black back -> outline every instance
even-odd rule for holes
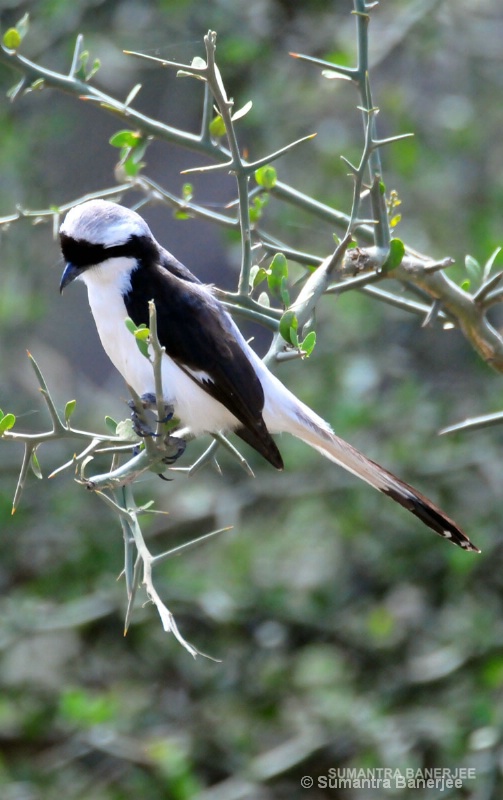
[[[185,267],[165,251],[158,251],[154,260],[149,247],[144,254],[135,253],[140,265],[131,275],[131,289],[124,297],[127,312],[136,325],[149,323],[148,301],[154,300],[156,306],[158,337],[168,356],[211,396],[227,408],[242,425],[235,432],[279,470],[284,466],[281,455],[263,420],[264,394],[262,386],[253,366],[235,336],[230,318],[222,305],[202,283]],[[204,372],[209,378],[198,377],[192,372]]]

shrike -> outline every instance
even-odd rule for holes
[[[90,306],[103,347],[114,365],[138,395],[155,394],[153,367],[140,352],[124,322],[127,316],[137,325],[149,323],[148,302],[155,301],[159,341],[165,350],[162,365],[163,400],[174,409],[175,416],[195,435],[233,431],[278,469],[283,467],[282,457],[271,434],[289,432],[409,510],[435,532],[466,550],[479,552],[457,524],[428,499],[334,434],[329,424],[293,395],[265,365],[245,340],[231,317],[213,293],[156,241],[143,218],[131,210],[108,201],[91,200],[69,210],[60,230],[61,246],[66,265],[60,282],[60,292],[76,278],[86,283]]]

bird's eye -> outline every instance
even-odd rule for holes
[[[84,240],[74,238],[62,233],[61,236],[61,248],[65,261],[71,263],[75,266],[81,268],[92,266],[100,263],[108,258],[107,249],[103,244],[92,244]]]

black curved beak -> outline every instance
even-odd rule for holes
[[[81,271],[78,267],[71,263],[67,263],[63,272],[60,283],[59,289],[61,294],[66,286],[72,282],[80,275]]]

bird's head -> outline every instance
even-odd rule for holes
[[[118,204],[102,200],[91,200],[74,207],[68,213],[60,229],[61,248],[66,265],[60,283],[60,292],[75,279],[82,278],[87,282],[93,273],[95,278],[103,278],[108,274],[111,279],[113,273],[115,277],[127,277],[138,264],[157,247],[147,223],[135,212]]]

